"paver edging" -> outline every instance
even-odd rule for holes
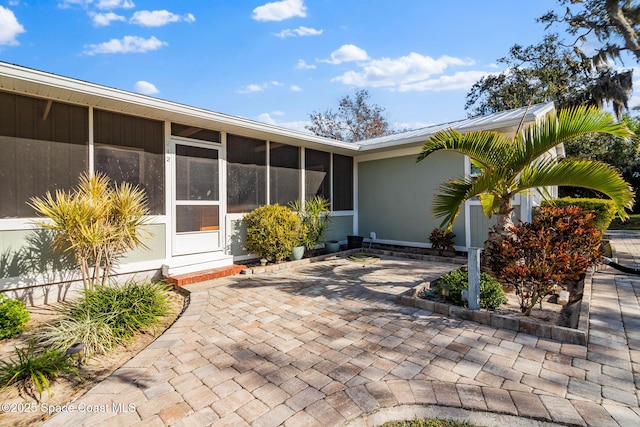
[[[503,315],[484,310],[473,310],[451,304],[426,300],[418,296],[421,290],[429,287],[430,282],[425,282],[423,286],[411,289],[399,295],[396,300],[399,304],[431,311],[461,320],[471,320],[475,322],[492,326],[498,328],[510,330],[566,343],[586,346],[588,342],[588,325],[591,295],[591,288],[594,272],[586,274],[584,281],[584,288],[579,320],[577,329],[537,322],[526,318],[516,318]]]
[[[360,252],[364,252],[379,255],[391,256],[401,258],[434,262],[449,263],[460,265],[465,265],[468,259],[459,257],[447,257],[432,255],[416,254],[399,251],[385,250],[372,248],[372,249],[359,248],[357,249],[349,249],[329,254],[325,254],[294,261],[287,261],[275,264],[268,264],[265,266],[260,266],[248,267],[240,272],[246,275],[271,273],[277,271],[293,268],[308,264],[339,258],[344,258],[350,255]]]

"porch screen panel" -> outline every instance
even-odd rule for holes
[[[285,206],[294,201],[299,200],[300,188],[300,150],[298,147],[272,142],[270,145],[270,204],[278,203]]]
[[[142,188],[145,192],[151,214],[160,215],[164,214],[165,209],[164,190],[165,185],[163,156],[164,152],[164,135],[162,122],[116,113],[94,110],[94,144],[95,170],[106,174],[112,180],[118,183],[127,182]]]
[[[311,149],[305,149],[305,198],[310,199],[317,196],[330,200],[330,153]]]
[[[0,150],[3,160],[0,175],[0,218],[21,217],[35,217],[35,212],[27,204],[33,196],[44,196],[48,190],[53,193],[57,190],[70,190],[77,185],[79,176],[88,168],[88,108],[2,92],[0,92]]]
[[[334,154],[333,157],[333,210],[336,211],[353,210],[353,187],[354,183],[353,174],[353,157]]]
[[[227,209],[229,213],[240,213],[249,212],[262,205],[266,204],[266,141],[229,134],[227,140]]]

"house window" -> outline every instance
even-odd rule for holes
[[[334,211],[353,210],[353,157],[334,154],[333,157],[333,199],[332,203]]]
[[[298,147],[272,142],[270,145],[270,204],[277,203],[281,205],[288,205],[289,203],[299,199],[300,187],[300,150]]]
[[[266,203],[266,141],[229,134],[227,140],[227,209],[229,213],[241,213],[248,212]]]
[[[28,203],[32,197],[45,195],[47,191],[70,190],[77,185],[79,175],[87,170],[88,156],[88,108],[2,92],[0,92],[0,151],[2,155],[2,168],[0,174],[0,218],[21,217],[34,217],[35,213]]]
[[[305,149],[305,198],[310,199],[317,196],[330,200],[330,153],[309,149]]]
[[[104,173],[113,181],[117,183],[127,182],[144,190],[146,195],[149,209],[151,214],[162,215],[165,209],[164,192],[165,181],[164,176],[164,164],[163,159],[164,149],[163,122],[98,110],[94,110],[94,149],[95,171]]]

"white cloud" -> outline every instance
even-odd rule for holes
[[[375,59],[358,63],[359,70],[350,70],[339,76],[333,78],[332,81],[359,87],[385,87],[391,90],[403,92],[414,91],[437,91],[463,89],[467,89],[483,76],[491,74],[491,72],[474,70],[458,71],[453,74],[442,75],[452,67],[468,67],[474,65],[475,61],[467,58],[463,59],[444,55],[437,59],[413,52],[407,55],[397,58],[387,58]]]
[[[292,85],[291,87],[290,85],[290,90],[294,92],[302,92],[303,90],[302,88],[296,85]]]
[[[344,45],[335,51],[331,53],[331,59],[319,60],[319,62],[323,62],[333,64],[340,64],[345,62],[358,61],[366,61],[369,57],[366,51],[352,44],[347,44],[349,45]]]
[[[61,8],[68,8],[74,6],[72,5],[87,6],[92,3],[92,0],[63,0],[59,1],[58,6]]]
[[[244,94],[264,91],[272,87],[280,87],[285,85],[280,82],[276,81],[272,81],[260,84],[250,84],[241,89],[238,90],[237,93]]]
[[[0,45],[17,45],[19,44],[16,38],[18,35],[25,32],[24,28],[18,21],[13,12],[9,9],[0,6]]]
[[[243,94],[263,91],[269,86],[266,84],[250,84],[241,89],[236,92]]]
[[[85,46],[85,53],[89,55],[99,54],[126,53],[143,53],[149,51],[157,50],[168,44],[160,40],[153,36],[148,39],[135,36],[126,36],[122,39],[111,39],[110,41],[99,44],[92,44]]]
[[[279,38],[291,37],[314,36],[322,34],[324,30],[319,30],[302,26],[301,26],[296,29],[287,29],[283,30],[279,33],[274,34]]]
[[[107,26],[111,24],[111,22],[118,21],[126,21],[126,18],[124,16],[118,15],[112,12],[109,12],[104,14],[100,13],[89,13],[92,19],[95,26]]]
[[[149,82],[141,80],[135,83],[134,88],[135,91],[142,94],[149,95],[159,93],[159,91],[156,87],[156,86]]]
[[[126,0],[98,0],[96,7],[100,9],[105,9],[109,10],[119,8],[123,8],[127,9],[135,7],[134,1]]]
[[[258,21],[280,21],[295,17],[306,17],[306,9],[303,0],[281,0],[283,1],[270,2],[254,8],[252,18]]]
[[[300,59],[296,65],[295,68],[298,69],[316,69],[316,65],[311,64],[307,64],[303,59]]]
[[[483,71],[472,71],[455,72],[455,74],[442,76],[434,79],[428,79],[417,82],[401,84],[396,88],[400,92],[419,91],[432,91],[437,92],[449,90],[468,89],[481,78],[494,73]]]
[[[130,20],[131,23],[147,27],[157,27],[166,25],[170,23],[183,21],[191,23],[195,21],[195,17],[190,13],[186,15],[182,16],[169,12],[166,10],[161,10],[149,11],[145,10],[135,12]]]
[[[310,125],[310,121],[300,121],[284,122],[280,122],[271,116],[274,115],[285,115],[282,113],[277,111],[270,113],[263,113],[258,116],[257,120],[263,123],[299,131],[310,134],[312,133],[304,127]]]

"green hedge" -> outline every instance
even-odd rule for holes
[[[567,197],[545,201],[542,202],[541,206],[553,206],[562,208],[572,206],[576,206],[586,211],[593,211],[596,218],[595,224],[597,229],[603,233],[608,229],[617,212],[615,203],[609,199],[583,198],[574,198]]]

